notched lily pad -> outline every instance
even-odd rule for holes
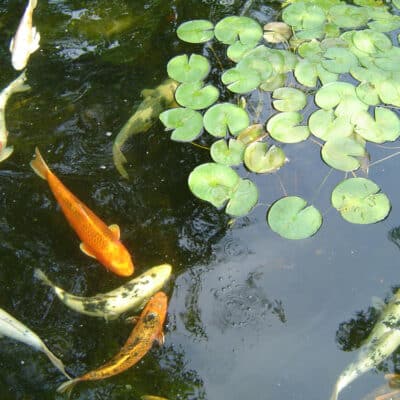
[[[244,44],[238,40],[227,48],[227,56],[233,61],[237,63],[243,58],[248,51],[252,50],[255,46],[254,44]]]
[[[175,108],[162,112],[159,116],[159,118],[166,128],[166,130],[173,130],[171,137],[172,140],[186,142],[191,142],[201,135],[203,124],[203,120],[202,115],[198,112],[188,108]]]
[[[285,154],[281,148],[274,146],[268,148],[268,144],[264,142],[254,142],[246,147],[244,155],[244,162],[246,166],[250,171],[258,173],[268,173],[275,172],[285,164],[286,160]]]
[[[288,41],[292,35],[292,31],[291,27],[287,24],[283,22],[271,22],[264,25],[264,38],[267,42],[272,43],[279,43]]]
[[[210,71],[210,64],[207,58],[201,55],[193,54],[189,57],[185,54],[175,57],[170,60],[167,65],[167,70],[169,77],[179,82],[183,82],[184,83],[200,81],[206,78]]]
[[[254,20],[250,18],[246,17],[232,16],[228,16],[217,23],[215,27],[215,35],[218,40],[225,44],[233,44],[237,40],[244,44],[254,44],[258,42],[261,38],[263,32],[261,26]]]
[[[190,43],[203,43],[208,41],[212,39],[214,35],[214,28],[213,24],[209,21],[200,19],[201,20],[194,20],[185,22],[180,25],[177,30],[177,36],[183,41]]]
[[[261,82],[261,79],[258,73],[251,69],[240,68],[241,69],[237,68],[232,68],[224,72],[221,77],[222,82],[226,85],[229,90],[233,92],[242,94],[250,92],[257,88]]]
[[[241,180],[240,176],[231,168],[224,165],[213,163],[206,163],[198,166],[191,172],[188,178],[188,184],[190,189],[195,196],[201,199],[209,202],[217,208],[222,207],[231,196]]]
[[[284,143],[296,143],[307,139],[310,133],[310,132],[307,126],[296,126],[303,120],[303,116],[297,112],[283,112],[275,115],[269,119],[266,126],[267,130],[274,139]]]
[[[373,181],[363,178],[352,178],[343,181],[336,186],[332,193],[331,200],[333,207],[337,209],[345,220],[352,223],[359,224],[368,224],[375,223],[384,219],[390,211],[391,206],[388,197],[383,193],[377,193],[381,190]]]
[[[241,179],[239,183],[235,189],[226,207],[225,212],[230,215],[236,217],[240,217],[248,214],[254,207],[257,203],[258,199],[258,191],[257,187],[253,182],[248,179]]]
[[[242,163],[246,146],[240,141],[235,139],[231,139],[227,142],[224,138],[213,143],[210,149],[210,153],[213,160],[218,163],[225,165],[232,166],[240,165]]]
[[[358,60],[356,56],[351,52],[347,49],[338,47],[332,47],[328,48],[324,55],[324,59],[322,61],[322,66],[328,71],[334,73],[348,73],[352,67],[358,65]]]
[[[190,83],[184,83],[179,86],[176,91],[175,96],[177,102],[184,107],[191,108],[195,110],[200,110],[206,108],[210,106],[218,100],[219,94],[219,90],[212,85],[203,86],[203,82],[194,82]]]
[[[335,117],[333,110],[324,110],[320,109],[311,114],[309,121],[309,128],[312,134],[321,139],[325,141],[337,137],[343,137],[350,136],[353,132],[353,126],[346,117]]]
[[[329,10],[329,15],[332,22],[342,28],[354,28],[362,26],[366,24],[369,18],[368,12],[366,8],[362,7],[358,7],[350,5],[345,4],[341,4],[331,7]]]
[[[297,111],[302,110],[305,106],[307,102],[307,98],[304,92],[298,89],[286,87],[275,89],[271,97],[278,100],[273,101],[273,107],[279,111]]]
[[[241,141],[244,145],[247,145],[261,139],[267,135],[261,124],[254,124],[249,126],[240,132],[237,137],[237,140]]]
[[[324,10],[316,5],[312,4],[308,4],[304,2],[297,2],[290,5],[283,10],[282,18],[284,22],[290,25],[296,30],[308,30],[317,29],[323,25],[326,19],[326,16]]]
[[[356,31],[352,37],[353,44],[361,51],[370,54],[374,54],[389,51],[392,47],[392,43],[388,36],[383,33],[379,32],[369,29],[364,30]]]
[[[290,197],[285,197],[275,202],[268,211],[267,218],[270,228],[284,238],[296,240],[311,237],[318,231],[322,223],[322,214],[313,206],[306,207],[307,203],[304,199],[294,196],[288,196]]]
[[[247,128],[250,122],[250,119],[246,111],[240,107],[230,103],[223,103],[212,106],[210,109],[208,109],[204,116],[204,125],[206,130],[212,135],[216,137],[225,137],[229,130],[230,133],[235,136],[239,134],[243,129]]]

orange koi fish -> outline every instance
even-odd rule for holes
[[[56,176],[51,171],[43,159],[37,147],[35,150],[36,157],[30,164],[33,170],[42,178],[48,181],[50,187],[66,218],[81,240],[80,248],[87,255],[97,259],[101,263],[108,269],[118,275],[123,276],[129,276],[133,273],[134,269],[133,263],[130,254],[120,241],[120,230],[117,224],[108,226],[98,217],[84,204],[68,190]]]
[[[154,341],[164,344],[163,326],[167,310],[167,295],[163,292],[157,292],[149,301],[140,316],[127,341],[118,353],[112,359],[102,366],[79,377],[68,381],[59,386],[56,392],[70,394],[73,388],[78,382],[100,380],[116,375],[130,368],[142,359],[151,348]]]

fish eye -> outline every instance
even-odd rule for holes
[[[144,322],[150,322],[154,320],[155,318],[156,320],[157,314],[153,312],[151,312],[147,314],[144,320]]]

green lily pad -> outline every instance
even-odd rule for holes
[[[366,140],[377,143],[382,143],[386,141],[395,141],[400,135],[400,121],[396,114],[392,111],[386,108],[380,107],[375,107],[375,119],[366,111],[362,111],[353,116],[352,122],[355,126],[354,131]]]
[[[270,78],[266,81],[262,82],[259,87],[261,90],[269,92],[281,87],[285,85],[287,77],[288,76],[284,73],[280,74],[273,74],[271,78]]]
[[[272,43],[277,43],[286,42],[292,35],[292,31],[291,27],[287,24],[283,22],[271,22],[264,25],[264,38],[267,42]]]
[[[356,56],[347,49],[343,48],[335,47],[331,47],[333,48],[328,48],[324,55],[324,59],[322,61],[322,66],[328,71],[334,73],[348,73],[351,67],[358,65],[358,60]]]
[[[328,83],[335,82],[338,78],[338,74],[327,71],[320,63],[312,62],[307,59],[303,59],[297,63],[294,72],[296,79],[302,84],[309,87],[315,87],[317,83],[318,77],[324,85]]]
[[[363,178],[351,178],[343,181],[336,186],[332,193],[331,200],[333,207],[339,211],[344,219],[351,223],[360,224],[368,224],[375,223],[384,219],[389,213],[391,207],[388,197],[383,193],[379,193],[380,187],[370,180]]]
[[[350,136],[353,132],[353,126],[347,118],[335,116],[333,110],[324,110],[320,109],[311,114],[308,125],[311,132],[313,134],[317,137],[325,141],[338,137],[345,137]]]
[[[191,142],[201,135],[203,124],[203,120],[202,115],[198,112],[188,108],[174,108],[163,112],[159,116],[159,118],[166,128],[166,130],[170,130],[174,129],[171,135],[171,140],[186,142]]]
[[[232,68],[223,73],[221,77],[222,82],[226,85],[229,90],[233,92],[242,94],[250,92],[257,88],[261,82],[261,79],[258,73],[255,73],[254,70],[241,68]]]
[[[226,208],[225,211],[228,214],[235,217],[240,217],[248,214],[254,207],[257,203],[258,199],[258,191],[257,187],[253,182],[248,179],[241,179],[239,183],[231,196]]]
[[[367,104],[370,105],[378,105],[380,102],[378,91],[374,85],[368,82],[361,82],[356,88],[356,92],[357,96],[362,102]]]
[[[274,139],[284,143],[296,143],[307,139],[310,133],[310,132],[307,126],[296,126],[303,120],[303,116],[297,112],[285,112],[281,113],[278,113],[268,120],[267,125],[267,130]]]
[[[281,167],[285,164],[286,160],[285,154],[281,148],[274,146],[268,148],[268,144],[264,142],[254,142],[246,147],[244,155],[244,162],[246,166],[250,171],[258,173],[269,173],[277,171]]]
[[[227,56],[233,61],[237,63],[244,57],[246,53],[247,53],[255,47],[255,44],[244,44],[238,40],[227,48]]]
[[[327,164],[333,168],[344,171],[352,171],[358,169],[360,166],[360,162],[356,157],[363,157],[365,154],[365,148],[352,137],[335,137],[328,140],[324,145],[321,151],[321,157]]]
[[[358,7],[346,4],[342,4],[331,7],[329,11],[329,15],[331,22],[342,28],[356,28],[365,25],[369,19],[369,15],[367,9],[362,7]]]
[[[188,60],[188,55],[185,54],[175,57],[170,60],[167,65],[167,72],[169,76],[176,81],[185,83],[192,82],[200,81],[206,78],[210,71],[210,64],[207,58],[203,56],[195,54],[192,54]]]
[[[304,92],[298,89],[286,87],[275,89],[272,95],[273,99],[279,99],[272,102],[275,109],[279,111],[298,111],[303,109],[307,103],[307,98]]]
[[[308,42],[305,42],[300,45],[297,50],[299,55],[302,57],[307,59],[312,62],[318,62],[320,61],[322,57],[324,52],[321,46],[319,41],[312,41]]]
[[[257,73],[260,77],[260,81],[265,81],[271,77],[273,70],[272,66],[269,60],[263,57],[258,57],[254,55],[254,52],[250,51],[240,61],[237,65],[237,69],[245,71],[248,73],[251,71],[251,74]],[[283,58],[282,61],[283,63]]]
[[[212,39],[214,35],[213,31],[214,27],[209,20],[194,20],[185,22],[180,25],[177,30],[177,36],[183,41],[191,43],[203,43],[208,41]]]
[[[231,168],[224,165],[213,163],[206,163],[198,166],[191,172],[188,178],[188,184],[190,189],[195,196],[201,199],[209,202],[216,207],[222,207],[231,197],[235,189],[238,185],[241,179],[239,175]]]
[[[222,103],[213,106],[207,110],[204,116],[204,127],[210,134],[216,137],[225,137],[228,131],[235,136],[239,134],[243,129],[247,128],[250,122],[250,119],[246,111],[240,107],[230,103]]]
[[[227,143],[225,139],[221,139],[213,143],[210,149],[210,153],[213,160],[218,163],[225,165],[231,166],[235,166],[242,163],[246,146],[242,142],[238,140],[232,139]]]
[[[249,126],[240,132],[237,136],[237,140],[241,141],[244,145],[248,145],[265,137],[267,134],[264,130],[262,125],[260,124],[254,124]]]
[[[258,42],[261,38],[263,33],[261,26],[254,20],[250,18],[241,16],[228,16],[217,23],[215,27],[215,35],[217,39],[221,42],[225,44],[233,44],[238,40],[245,45],[250,44],[254,44]]]
[[[396,80],[389,79],[376,83],[375,87],[378,94],[383,103],[394,105],[400,108],[400,82]]]
[[[368,27],[373,30],[380,32],[388,32],[399,29],[400,27],[400,17],[397,15],[392,15],[388,13],[385,17],[381,18],[374,18],[374,21],[372,21],[368,23]]]
[[[322,223],[322,214],[313,206],[306,207],[307,203],[304,199],[294,196],[288,196],[290,197],[285,197],[275,202],[268,211],[267,218],[270,228],[284,238],[296,240],[311,237],[318,231]]]
[[[218,100],[219,94],[219,90],[212,85],[208,85],[203,87],[203,82],[194,82],[190,83],[184,83],[179,86],[176,91],[175,94],[176,101],[182,106],[196,110],[200,110],[206,108],[210,106]]]
[[[392,47],[392,43],[390,39],[383,33],[379,32],[369,29],[364,30],[356,31],[353,35],[352,39],[355,46],[360,50],[366,53],[371,54],[375,54],[379,52],[384,52],[390,50]]]
[[[296,30],[309,30],[321,27],[324,23],[326,19],[325,11],[316,5],[311,4],[307,4],[304,2],[298,2],[290,5],[283,10],[282,17],[283,21],[294,28]]]

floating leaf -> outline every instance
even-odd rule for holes
[[[363,178],[352,178],[343,181],[336,186],[332,193],[331,199],[333,207],[337,209],[341,214],[343,218],[349,222],[357,224],[371,224],[382,220],[388,215],[391,206],[389,200],[385,194],[379,193],[380,189],[375,183],[370,180]]]
[[[348,73],[351,67],[358,65],[358,61],[356,56],[348,50],[344,48],[332,47],[328,48],[324,55],[324,59],[322,61],[322,66],[328,71],[334,73]]]
[[[252,50],[255,46],[254,44],[244,44],[238,40],[227,48],[227,56],[233,61],[237,63],[238,62],[243,58],[248,51]]]
[[[237,137],[237,140],[241,141],[244,145],[247,145],[254,142],[259,140],[266,136],[267,134],[264,130],[262,125],[260,124],[254,124],[249,126],[240,132]]]
[[[212,85],[208,85],[203,87],[203,82],[193,82],[191,83],[184,83],[179,86],[176,91],[175,94],[176,101],[181,105],[185,107],[191,108],[195,110],[200,110],[206,108],[210,106],[217,101],[219,96],[219,92],[217,88]]]
[[[364,82],[359,84],[356,88],[356,93],[358,97],[362,102],[367,104],[370,105],[378,105],[380,102],[378,92],[375,86],[368,82]]]
[[[400,107],[400,82],[396,80],[389,79],[377,83],[375,86],[380,98],[384,103],[389,104],[396,105],[394,106]]]
[[[296,126],[302,121],[303,117],[300,113],[296,112],[284,112],[282,113],[278,113],[268,120],[267,125],[267,130],[274,139],[280,141],[284,143],[296,143],[307,139],[310,133],[307,126]]]
[[[272,74],[273,69],[271,64],[269,60],[263,57],[256,57],[254,52],[251,51],[247,53],[237,65],[237,69],[246,71],[248,74],[251,70],[251,74],[257,73],[260,77],[260,80],[263,81],[269,79]],[[283,58],[281,58],[282,62],[283,64]]]
[[[168,62],[167,66],[167,70],[169,77],[179,82],[194,82],[203,80],[208,74],[210,70],[210,64],[207,58],[203,56],[195,54],[192,54],[188,60],[188,55],[184,54],[173,58]]]
[[[218,163],[230,166],[233,166],[241,164],[243,160],[244,152],[246,147],[240,140],[230,139],[228,143],[227,143],[224,138],[213,143],[210,149],[210,153],[213,160]]]
[[[313,206],[306,207],[307,203],[304,199],[294,196],[288,196],[290,197],[285,197],[275,202],[268,211],[267,218],[270,228],[284,238],[296,240],[310,237],[318,231],[322,223],[322,214]]]
[[[241,179],[237,173],[231,168],[224,165],[213,163],[206,163],[198,166],[190,173],[188,180],[189,188],[196,197],[209,202],[216,207],[222,207],[225,203],[232,195],[235,189],[238,185]]]
[[[369,29],[364,30],[356,31],[353,35],[352,39],[355,46],[360,50],[366,53],[374,54],[387,51],[392,48],[392,43],[390,39],[383,33],[379,32]]]
[[[296,30],[306,30],[318,28],[324,24],[326,17],[325,12],[319,7],[315,5],[311,4],[307,4],[303,2],[297,2],[299,3],[294,3],[285,8],[283,11],[282,17],[283,21],[292,26]]]
[[[258,173],[269,173],[273,172],[277,170],[284,165],[286,161],[286,157],[282,149],[275,146],[271,146],[268,150],[268,144],[264,142],[255,142],[246,147],[244,155],[244,162],[246,166],[250,171]]]
[[[286,74],[281,73],[283,74],[273,74],[272,77],[265,81],[260,84],[259,88],[264,91],[272,91],[285,85],[286,79],[287,78]]]
[[[365,148],[352,137],[334,137],[326,142],[321,151],[322,159],[330,166],[336,169],[344,171],[352,171],[358,169],[360,166],[360,162],[356,157],[363,157],[365,154]]]
[[[202,115],[198,112],[188,108],[174,108],[163,112],[159,116],[160,120],[165,126],[167,130],[174,129],[171,135],[171,139],[177,141],[190,142],[196,139],[201,133],[203,126],[203,120]]]
[[[304,108],[307,102],[307,99],[305,93],[298,89],[285,87],[274,90],[272,97],[277,100],[273,101],[274,108],[280,111],[298,111]]]
[[[248,179],[241,179],[239,183],[231,196],[226,208],[225,212],[230,215],[236,217],[240,217],[245,215],[249,213],[254,207],[257,203],[258,199],[258,191],[257,187],[253,182]]]
[[[204,125],[207,131],[212,135],[216,137],[222,137],[226,136],[228,128],[232,135],[237,135],[250,124],[250,118],[245,110],[231,103],[223,103],[212,106],[210,109],[208,109],[204,116]]]
[[[272,43],[279,43],[287,41],[292,35],[292,31],[291,27],[287,24],[283,22],[271,22],[264,25],[264,38],[267,42]]]
[[[350,136],[353,132],[353,126],[347,118],[341,117],[335,117],[333,110],[323,110],[321,109],[316,111],[310,116],[309,121],[309,128],[311,132],[317,137],[325,141],[327,141],[335,137],[343,137]]]
[[[208,41],[212,39],[214,35],[213,28],[214,28],[213,24],[209,20],[194,20],[185,22],[180,25],[177,30],[177,36],[183,41],[191,43],[203,43]]]
[[[250,69],[246,70],[247,69],[232,68],[223,73],[221,77],[222,82],[227,86],[229,90],[233,92],[242,94],[250,92],[257,88],[261,81],[260,75]]]
[[[323,53],[324,53],[319,41],[311,41],[309,42],[305,42],[301,44],[298,48],[298,54],[302,57],[307,59],[312,62],[318,62],[321,60]]]
[[[225,44],[233,44],[237,39],[244,44],[254,44],[258,42],[262,36],[263,31],[258,23],[254,20],[250,18],[246,17],[232,16],[228,16],[217,23],[215,27],[215,35],[218,40]]]
[[[366,111],[362,111],[353,116],[352,122],[355,126],[354,131],[366,140],[378,143],[382,143],[386,141],[395,141],[400,135],[400,122],[396,114],[391,110],[381,107],[375,107],[375,119]]]
[[[307,59],[302,60],[296,65],[294,73],[297,80],[302,84],[309,87],[316,87],[317,79],[319,78],[323,84],[331,83],[338,79],[338,74],[327,71],[323,67],[319,62],[317,63],[312,62]]]
[[[329,15],[332,22],[342,28],[354,28],[362,26],[366,24],[369,18],[369,16],[366,8],[343,4],[331,7],[329,11]]]

